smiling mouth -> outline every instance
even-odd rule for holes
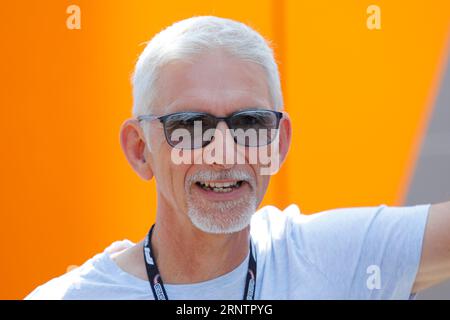
[[[237,181],[227,182],[213,182],[199,181],[195,183],[195,184],[201,188],[206,191],[210,191],[220,193],[228,193],[240,188],[245,181],[241,180]]]

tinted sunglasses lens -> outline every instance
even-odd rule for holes
[[[205,114],[197,113],[178,113],[167,116],[163,121],[164,128],[167,141],[172,147],[180,149],[192,149],[201,148],[208,144],[212,138],[212,134],[211,136],[203,133],[207,130],[215,127],[215,119]],[[214,130],[210,130],[207,132],[211,132]]]
[[[276,136],[278,130],[279,118],[276,112],[260,110],[262,111],[255,111],[241,112],[231,117],[229,122],[236,142],[238,144],[249,147],[254,147],[263,146],[271,143]]]

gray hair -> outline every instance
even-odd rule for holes
[[[182,20],[166,28],[151,39],[137,61],[132,79],[133,89],[133,116],[148,114],[156,96],[156,83],[159,71],[164,65],[177,60],[185,60],[207,50],[218,49],[223,49],[237,58],[261,65],[267,74],[268,87],[275,109],[283,108],[283,102],[278,67],[274,58],[273,52],[268,43],[260,34],[245,24],[228,19],[211,16],[201,16]]]

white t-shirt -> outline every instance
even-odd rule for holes
[[[419,266],[425,228],[430,204],[405,207],[391,207],[387,206],[333,209],[310,215],[302,215],[297,206],[292,205],[283,211],[271,206],[265,207],[256,212],[251,221],[251,233],[257,265],[257,276],[254,299],[408,299],[414,297],[411,292]],[[149,283],[121,270],[109,256],[113,248],[109,247],[102,253],[96,255],[79,267],[36,288],[26,299],[154,299]],[[242,300],[248,264],[248,255],[241,265],[227,274],[208,281],[186,285],[165,285],[169,299],[231,299]],[[129,240],[112,244],[126,247],[133,245]]]

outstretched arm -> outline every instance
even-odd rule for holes
[[[450,278],[450,201],[442,203],[433,204],[430,209],[427,225],[425,231],[421,260],[418,273],[412,291],[415,293],[446,280]]]

